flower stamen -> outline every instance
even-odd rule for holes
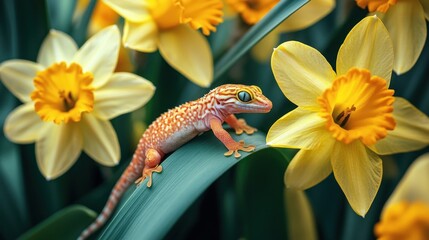
[[[351,108],[348,107],[343,111],[335,118],[335,122],[341,126],[343,128],[344,126],[348,121],[352,112],[356,110],[356,108],[353,104]]]

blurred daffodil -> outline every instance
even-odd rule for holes
[[[429,189],[427,184],[429,181],[429,154],[425,154],[417,159],[410,167],[394,191],[384,207],[381,217],[380,222],[375,225],[374,232],[378,239],[389,240],[422,240],[429,239]]]
[[[36,158],[40,170],[47,179],[52,179],[61,175],[71,167],[79,156],[82,150],[99,163],[109,166],[118,164],[120,152],[117,136],[109,120],[117,116],[134,110],[145,104],[152,96],[154,92],[154,86],[148,81],[136,75],[129,73],[113,73],[117,62],[120,39],[119,29],[115,26],[111,26],[93,36],[79,50],[74,41],[67,35],[59,31],[51,30],[42,45],[38,56],[37,63],[18,59],[5,61],[0,66],[0,77],[5,86],[25,104],[18,107],[7,117],[4,127],[5,135],[12,141],[18,143],[36,143]]]
[[[429,0],[356,0],[357,5],[363,8],[368,8],[371,15],[376,15],[382,20],[389,32],[393,43],[395,56],[393,69],[398,74],[402,74],[408,71],[413,67],[420,55],[425,44],[427,33],[426,20],[429,20]]]
[[[266,62],[271,54],[273,47],[277,46],[280,36],[283,33],[301,30],[311,26],[330,13],[335,7],[335,0],[312,0],[294,13],[266,36],[257,44],[252,48],[252,54],[257,61]],[[260,21],[280,0],[252,0],[248,1],[236,0],[225,0],[229,7],[228,12],[235,12],[240,15],[244,22],[249,25],[253,25]]]
[[[275,122],[267,134],[267,144],[277,147],[301,148],[289,165],[285,174],[285,182],[288,187],[300,189],[308,189],[324,179],[332,172],[355,212],[362,216],[366,214],[379,188],[382,176],[382,163],[379,155],[416,150],[429,144],[429,118],[404,99],[393,97],[394,90],[388,89],[393,65],[393,47],[387,30],[377,17],[367,17],[355,26],[350,32],[339,50],[335,72],[324,57],[316,50],[304,44],[292,41],[284,43],[274,50],[271,63],[276,80],[286,97],[298,106],[298,107]]]
[[[208,35],[212,32],[216,30],[216,26],[223,21],[222,16],[222,9],[223,5],[221,0],[144,0],[140,1],[128,0],[104,0],[105,3],[113,9],[125,19],[123,41],[125,46],[138,51],[145,52],[153,52],[159,49],[160,53],[163,57],[170,65],[192,81],[197,84],[204,87],[208,87],[213,80],[213,62],[212,55],[207,39],[196,30],[200,29],[204,35]]]

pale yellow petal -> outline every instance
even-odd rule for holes
[[[274,47],[276,47],[278,43],[279,39],[279,34],[280,34],[278,30],[275,29],[269,33],[259,42],[251,49],[251,53],[255,60],[256,60],[262,63],[268,62],[270,56],[272,55]]]
[[[429,190],[428,186],[429,178],[429,153],[426,153],[418,158],[412,163],[403,177],[386,203],[383,210],[384,211],[388,205],[404,201],[412,202],[415,201],[420,201],[425,202],[429,205]]]
[[[80,126],[83,135],[84,143],[83,148],[85,152],[93,159],[99,163],[108,166],[114,166],[119,162],[120,154],[119,142],[118,141],[117,136],[110,122],[105,120],[99,119],[89,113],[83,116]]]
[[[319,147],[314,149],[308,150],[300,150],[295,156],[289,164],[285,173],[284,179],[285,183],[288,188],[304,190],[309,188],[319,183],[327,177],[332,172],[331,161],[331,155],[335,142],[333,138],[327,135],[323,135],[319,140]]]
[[[43,176],[48,180],[54,179],[60,176],[68,170],[77,160],[82,150],[82,136],[80,131],[76,124],[62,124],[58,125],[53,123],[46,123],[46,124],[40,137],[36,142],[36,159],[40,170]]]
[[[420,0],[420,2],[423,8],[425,15],[425,17],[428,21],[429,19],[429,0]]]
[[[172,29],[160,32],[159,39],[159,49],[162,56],[169,64],[183,75],[196,84],[202,87],[209,87],[213,80],[213,63],[212,54],[207,40],[198,32],[185,25],[181,25]]]
[[[284,192],[284,196],[285,200],[288,230],[288,240],[317,240],[317,233],[316,229],[315,220],[309,200],[304,191],[287,189]]]
[[[315,49],[299,42],[293,41],[288,41],[275,48],[271,60],[271,67],[276,80],[280,88],[286,97],[295,104],[301,107],[310,107],[319,106],[316,99],[322,94],[324,90],[330,86],[336,75],[332,68],[322,54]]]
[[[79,49],[74,58],[74,61],[80,64],[84,72],[90,72],[94,78],[92,85],[96,88],[106,83],[115,69],[117,63],[119,51],[120,37],[119,29],[115,24],[102,30],[93,36]]]
[[[127,20],[136,22],[141,21],[147,17],[148,14],[149,16],[148,9],[148,2],[150,1],[137,0],[139,1],[133,0],[103,0],[103,2],[115,11],[120,15]]]
[[[126,21],[124,27],[124,33],[123,38],[124,46],[141,52],[152,52],[157,50],[158,46],[158,29],[156,24],[152,18],[148,18],[142,22],[134,22]]]
[[[394,71],[398,74],[402,74],[408,71],[413,67],[420,55],[425,44],[427,33],[425,14],[419,0],[409,0],[405,1],[399,1],[388,10],[386,14],[380,14],[380,19],[382,20],[390,34],[393,43],[394,51]]]
[[[326,119],[320,117],[317,112],[308,111],[301,108],[296,108],[296,109],[283,116],[274,123],[269,130],[266,140],[268,145],[275,147],[294,148],[300,148],[309,149],[318,148],[320,144],[319,138],[327,133],[326,126]]]
[[[380,140],[373,146],[370,147],[379,154],[384,155],[417,150],[429,145],[429,118],[423,113],[406,100],[402,98],[396,97],[393,107],[394,107],[393,115],[397,125],[393,131],[389,131],[387,137]]]
[[[131,73],[114,73],[107,83],[100,88],[94,91],[95,102],[94,107],[94,113],[99,117],[106,120],[111,119],[125,113],[133,111],[141,107],[149,101],[154,94],[155,88],[151,82],[141,77]]]
[[[346,74],[348,70],[354,67],[367,69],[370,70],[371,74],[378,76],[386,80],[389,84],[391,77],[393,66],[394,55],[392,42],[389,36],[389,33],[379,18],[375,16],[369,16],[360,21],[348,34],[338,53],[336,66],[337,74],[340,75]]]
[[[44,124],[39,115],[35,112],[34,108],[34,104],[32,102],[19,106],[10,113],[7,117],[5,121],[4,128],[4,133],[7,138],[13,142],[22,144],[31,143],[35,141],[39,136],[43,128]]]
[[[33,82],[33,80],[37,74],[37,72],[43,70],[43,66],[36,63],[25,60],[14,59],[3,62],[0,66],[0,78],[3,83],[19,100],[23,102],[27,102],[31,101],[30,94],[35,88]]]
[[[49,34],[44,40],[39,51],[37,62],[44,66],[45,68],[49,67],[54,63],[63,61],[68,62],[72,60],[74,55],[77,51],[78,48],[74,40],[68,35],[62,32],[54,30],[50,30]]]
[[[301,8],[300,8],[277,27],[282,30],[280,32],[285,32],[296,31],[304,29],[311,26],[319,21],[331,12],[335,7],[335,0],[311,0]]]
[[[333,148],[331,161],[334,174],[336,180],[339,184],[353,210],[360,216],[364,217],[371,205],[378,191],[382,177],[382,162],[378,155],[367,148],[359,141],[355,141],[349,144],[345,144],[341,142],[337,142]]]

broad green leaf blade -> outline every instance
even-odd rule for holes
[[[164,169],[162,173],[154,175],[154,184],[149,190],[144,183],[131,194],[102,234],[100,239],[159,239],[163,238],[178,219],[195,200],[217,179],[225,172],[234,165],[240,161],[244,161],[250,153],[242,153],[242,157],[238,160],[233,157],[223,157],[226,150],[222,143],[210,132],[202,135],[196,138],[173,153],[164,161],[162,165]],[[243,139],[248,144],[252,144],[256,146],[257,151],[266,148],[264,134],[258,132],[249,136],[244,134],[239,136],[231,134],[236,140]]]
[[[234,46],[215,63],[214,70],[214,78],[215,80],[223,74],[227,70],[242,56],[252,47],[262,39],[266,35],[287,18],[310,0],[282,0],[262,19],[247,32]]]
[[[83,206],[79,205],[75,205],[66,208],[56,213],[43,222],[33,228],[18,238],[21,240],[34,239],[75,239],[80,234],[81,230],[95,220],[96,216],[95,212]]]

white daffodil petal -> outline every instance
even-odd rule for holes
[[[60,176],[68,170],[77,160],[82,150],[82,136],[80,131],[76,124],[62,124],[58,125],[53,123],[44,123],[46,124],[41,135],[36,142],[36,157],[39,168],[44,177],[48,180],[54,179]]]
[[[0,66],[0,78],[3,83],[20,101],[25,102],[30,102],[31,100],[30,96],[32,92],[35,88],[33,82],[33,80],[37,74],[38,71],[43,71],[44,67],[36,63],[25,60],[15,59],[17,60],[10,60],[3,62]]]
[[[402,201],[413,202],[420,201],[429,204],[429,193],[427,185],[429,181],[429,153],[426,153],[415,160],[409,168],[397,186],[392,194],[389,198],[384,207],[383,211],[391,204],[397,203]]]
[[[74,54],[76,53],[78,48],[76,44],[72,38],[68,35],[62,32],[54,30],[50,30],[48,35],[43,42],[40,49],[38,56],[37,62],[41,64],[46,68],[51,66],[54,63],[63,61],[66,62],[70,62],[73,58]]]
[[[149,1],[145,1],[141,0],[142,1],[130,0],[103,0],[103,2],[115,11],[120,15],[127,20],[133,21],[136,22],[141,21],[147,17],[147,15],[149,15],[148,11]]]
[[[90,72],[94,78],[92,85],[97,88],[103,85],[109,79],[115,68],[117,63],[119,51],[120,37],[119,29],[115,24],[102,30],[92,37],[79,49],[74,58],[74,61],[80,64],[84,72]]]
[[[164,59],[174,68],[194,83],[202,87],[209,87],[213,79],[213,61],[211,51],[207,41],[199,32],[192,29],[186,25],[182,25],[160,32],[159,37],[159,50]]]
[[[370,147],[376,152],[381,155],[384,155],[417,150],[429,145],[429,118],[423,113],[406,100],[402,98],[396,97],[393,107],[394,107],[393,115],[397,125],[393,131],[389,131],[387,136],[383,139],[379,140],[375,145]]]
[[[386,14],[381,14],[380,17],[390,34],[393,43],[394,51],[394,71],[398,74],[403,74],[413,67],[420,55],[424,46],[426,40],[427,32],[425,16],[423,9],[418,0],[409,0],[405,1],[399,1],[386,12]]]
[[[285,183],[288,188],[304,190],[309,188],[319,183],[327,177],[332,172],[331,161],[331,156],[332,150],[335,140],[328,136],[324,136],[319,139],[320,143],[318,148],[313,149],[309,150],[300,150],[295,156],[289,164],[285,173],[284,179]]]
[[[144,21],[140,22],[134,22],[126,21],[124,27],[124,33],[123,38],[124,46],[141,52],[153,52],[157,50],[158,46],[158,28],[156,24],[152,18],[148,18]]]
[[[311,0],[301,8],[295,12],[278,26],[281,30],[281,32],[298,31],[306,28],[316,23],[331,12],[335,7],[335,0]]]
[[[267,144],[274,147],[295,148],[299,148],[310,149],[319,148],[320,144],[320,137],[325,135],[327,131],[325,127],[326,123],[326,120],[320,117],[317,112],[311,112],[297,107],[296,109],[283,116],[272,125],[267,135]]]
[[[120,155],[119,143],[114,129],[109,121],[99,119],[92,115],[88,114],[82,116],[82,120],[80,125],[83,136],[84,142],[83,148],[86,153],[93,159],[101,164],[108,166],[112,166],[116,165],[119,161]]]
[[[359,141],[355,141],[349,144],[345,144],[341,142],[337,142],[333,148],[331,162],[334,175],[336,180],[339,184],[353,210],[360,216],[364,217],[371,205],[378,191],[381,182],[382,174],[382,162],[378,155],[367,148]]]
[[[106,120],[134,110],[141,107],[149,101],[154,94],[155,88],[151,82],[141,77],[131,73],[114,73],[108,82],[100,88],[94,91],[95,102],[94,109],[94,113],[101,118]]]
[[[295,104],[301,107],[310,107],[319,106],[316,99],[322,94],[324,90],[330,86],[336,75],[332,68],[322,54],[315,49],[299,42],[293,41],[288,41],[275,48],[271,60],[271,67],[276,80],[280,88],[286,97]]]
[[[33,142],[40,136],[40,132],[42,131],[44,124],[39,115],[35,112],[33,103],[28,103],[20,106],[13,110],[7,117],[5,121],[4,128],[4,132],[7,138],[15,143],[19,143],[24,144]]]
[[[360,21],[349,33],[340,48],[337,57],[337,75],[345,75],[352,67],[368,69],[371,73],[373,75],[379,76],[387,81],[389,86],[392,71],[394,56],[393,49],[393,45],[388,31],[379,18],[375,16],[369,16]]]

